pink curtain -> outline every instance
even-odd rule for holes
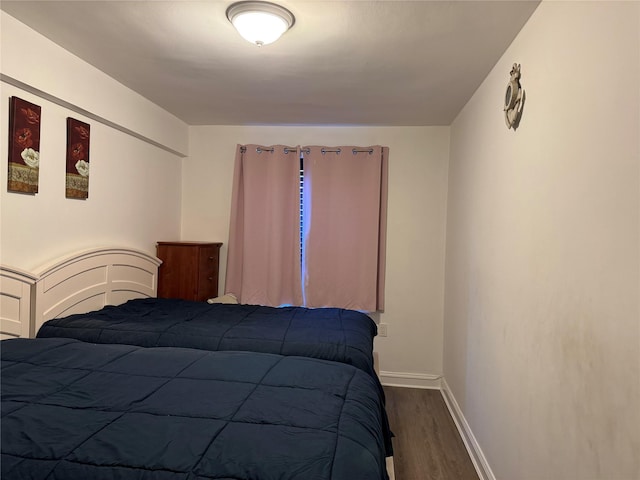
[[[234,293],[242,303],[276,306],[284,304],[302,305],[300,262],[299,202],[299,149],[282,146],[263,147],[256,145],[237,146],[232,199],[225,293]]]
[[[334,306],[367,311],[384,310],[385,257],[386,251],[387,162],[388,148],[379,146],[362,148],[358,147],[314,147],[304,147],[305,204],[308,210],[305,214],[305,242],[303,247],[305,254],[304,291],[306,305],[312,307]]]

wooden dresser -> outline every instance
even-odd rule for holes
[[[157,242],[157,256],[163,262],[159,269],[158,282],[158,298],[178,298],[188,300],[202,301],[218,296],[219,260],[219,253],[222,243],[200,242]]]

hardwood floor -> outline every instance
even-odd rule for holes
[[[384,387],[386,398],[386,407],[391,428],[395,435],[393,439],[394,455],[395,480],[480,480],[439,390],[433,390],[391,387]]]

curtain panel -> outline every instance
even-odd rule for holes
[[[388,148],[379,146],[362,148],[350,146],[332,147],[311,146],[302,148],[304,160],[304,196],[305,214],[303,275],[305,304],[310,307],[337,306],[358,310],[375,311],[384,309],[388,157]]]
[[[368,311],[384,310],[388,157],[388,147],[375,146],[363,148],[350,146],[334,147],[311,146],[305,147],[238,145],[236,153],[225,292],[235,294],[241,302],[275,306],[286,304],[314,307],[337,307]],[[303,158],[302,216],[301,214],[300,154]]]
[[[238,146],[236,150],[225,293],[234,293],[242,303],[276,306],[285,304],[302,305],[302,294],[300,264],[299,201],[299,183],[300,149],[278,145],[270,147],[255,145]]]

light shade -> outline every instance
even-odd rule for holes
[[[243,38],[252,43],[259,46],[266,45],[274,42],[295,23],[295,18],[291,12],[281,6],[267,2],[257,1],[243,1],[231,5],[226,12],[227,17]]]

